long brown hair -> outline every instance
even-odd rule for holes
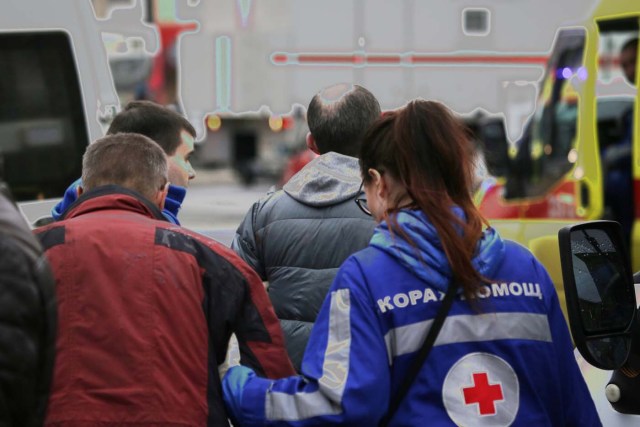
[[[483,224],[487,224],[472,201],[472,189],[474,174],[472,147],[465,126],[441,103],[423,100],[414,100],[401,109],[387,113],[372,125],[365,136],[362,144],[360,160],[361,173],[365,183],[370,183],[372,179],[367,171],[372,167],[382,173],[390,174],[403,185],[416,206],[425,213],[436,230],[453,273],[453,279],[461,286],[466,297],[471,299],[485,280],[474,267],[472,263],[478,241],[482,237]],[[384,214],[391,231],[406,237],[395,220],[398,211],[397,204]],[[456,205],[464,212],[466,220],[457,216],[453,210]]]

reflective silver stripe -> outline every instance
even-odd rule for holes
[[[543,314],[523,313],[488,313],[476,315],[461,315],[447,317],[435,342],[434,346],[456,343],[486,341],[506,339],[520,339],[551,342],[552,338],[547,316]],[[431,326],[433,319],[392,329],[385,335],[385,339],[390,365],[393,358],[405,354],[417,351],[423,342]]]
[[[341,403],[349,369],[349,362],[351,338],[350,323],[350,295],[348,289],[341,289],[331,293],[328,340],[323,366],[323,373],[319,381],[319,388],[316,392],[291,394],[280,392],[267,392],[265,406],[266,419],[276,421],[296,421],[316,416],[341,414],[342,410]]]

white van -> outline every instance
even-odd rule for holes
[[[0,139],[0,174],[8,183],[18,201],[37,198],[60,197],[68,185],[80,176],[81,158],[87,144],[105,134],[103,126],[119,109],[119,100],[114,85],[101,33],[111,24],[96,20],[91,1],[59,0],[54,1],[32,0],[4,0],[0,17]]]

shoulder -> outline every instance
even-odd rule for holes
[[[252,207],[249,214],[252,216],[252,223],[253,229],[257,232],[270,226],[275,223],[280,223],[284,221],[295,221],[307,219],[328,219],[327,214],[328,208],[320,209],[305,204],[293,197],[285,191],[281,189],[267,195],[256,202]]]
[[[282,190],[275,191],[271,191],[254,203],[248,213],[252,218],[254,226],[267,224],[274,212],[285,211],[291,207],[290,203],[296,203],[293,199]]]
[[[0,234],[0,253],[12,255],[0,257],[0,280],[3,286],[2,295],[0,302],[0,318],[4,321],[9,318],[16,320],[25,316],[46,316],[46,307],[55,302],[54,284],[45,255],[39,255],[34,257],[30,250],[26,249],[22,243],[15,239],[4,234]],[[55,325],[55,318],[49,318],[47,320]]]
[[[425,284],[423,280],[418,278],[412,270],[397,258],[379,248],[370,245],[365,248],[355,253],[347,259],[341,268],[345,270],[350,275],[359,277],[363,287],[367,288],[369,293],[376,295],[387,292],[392,289],[398,290],[407,289],[418,283]]]
[[[361,250],[354,253],[347,261],[351,261],[355,265],[364,270],[376,270],[380,268],[382,263],[386,263],[388,257],[389,256],[382,251],[372,246],[367,246]]]
[[[520,276],[524,275],[534,277],[541,277],[548,280],[548,275],[545,268],[537,259],[528,248],[516,242],[508,240],[504,240],[505,248],[505,255],[503,258],[499,271],[503,274]]]
[[[529,249],[517,242],[510,240],[503,240],[505,248],[505,257],[510,259],[514,259],[516,258],[524,260],[535,260],[535,258]]]
[[[277,208],[283,204],[291,203],[296,201],[288,195],[284,190],[280,189],[278,190],[274,190],[269,192],[258,200],[254,205],[257,213],[262,213],[269,210]]]
[[[369,246],[354,253],[346,259],[339,269],[337,277],[344,279],[350,283],[357,284],[363,287],[367,287],[369,282],[368,278],[373,277],[378,278],[382,275],[389,273],[391,269],[397,268],[385,253],[374,247]]]
[[[235,272],[247,280],[255,275],[253,271],[234,251],[223,244],[202,234],[186,229],[161,222],[156,229],[155,243],[162,246],[175,250],[185,252],[193,255],[197,262],[206,270],[217,270],[229,273]]]
[[[496,272],[496,281],[513,281],[527,285],[532,284],[541,288],[542,293],[548,297],[552,294],[555,294],[555,287],[547,271],[541,262],[533,255],[529,249],[516,242],[505,240],[505,254],[502,263]]]
[[[53,247],[60,245],[65,243],[65,224],[62,222],[58,222],[39,228],[35,229],[33,232],[38,239],[44,250],[47,251]]]
[[[11,256],[4,256],[0,257],[0,269],[2,276],[6,279],[7,275],[18,276],[26,276],[29,267],[35,260],[35,258],[31,256],[25,251],[23,246],[14,238],[6,234],[0,233],[0,253],[5,254],[11,254]]]

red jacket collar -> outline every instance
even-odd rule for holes
[[[89,213],[105,210],[121,210],[140,214],[155,219],[167,221],[159,209],[137,192],[115,185],[105,185],[92,190],[84,194],[73,203],[66,212],[61,220],[72,218]]]

